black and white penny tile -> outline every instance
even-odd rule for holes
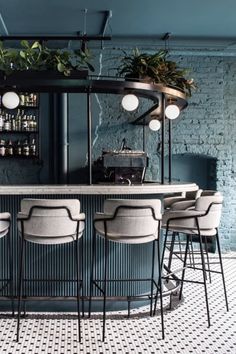
[[[131,312],[131,316],[127,319],[127,312],[108,313],[107,320],[107,333],[105,342],[101,342],[102,329],[101,314],[94,314],[90,319],[86,317],[82,319],[82,342],[78,343],[77,319],[75,314],[67,313],[60,314],[50,313],[39,314],[31,313],[25,318],[21,320],[21,330],[19,343],[16,343],[16,318],[12,319],[8,314],[2,313],[0,317],[0,354],[25,354],[29,353],[38,354],[71,354],[84,353],[89,354],[94,353],[98,354],[133,353],[187,354],[191,353],[200,354],[236,354],[236,252],[224,257],[224,264],[228,294],[230,311],[226,312],[220,275],[213,275],[212,283],[208,284],[212,325],[208,329],[203,286],[196,284],[184,284],[184,299],[179,306],[173,306],[173,310],[168,310],[167,297],[165,301],[166,308],[164,316],[165,326],[165,339],[161,340],[161,330],[159,313],[154,317],[149,317],[149,306]],[[197,276],[195,271],[189,271],[188,276]]]

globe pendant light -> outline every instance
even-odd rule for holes
[[[153,131],[158,131],[160,129],[161,125],[160,121],[156,119],[152,119],[149,123],[149,128]]]
[[[165,110],[165,115],[168,119],[172,120],[176,119],[179,115],[180,114],[180,110],[178,106],[174,104],[171,104],[167,106]]]
[[[123,108],[127,111],[133,111],[138,108],[139,102],[138,97],[133,94],[128,94],[124,96],[121,103]]]
[[[2,97],[2,102],[3,106],[9,109],[14,109],[18,106],[20,102],[20,98],[19,97],[15,92],[11,91],[4,93]]]

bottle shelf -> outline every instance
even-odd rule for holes
[[[21,110],[30,109],[35,110],[39,109],[39,105],[35,106],[19,105],[17,107],[11,110],[12,111],[16,111],[18,109],[23,109]],[[4,106],[5,105],[0,104],[0,108],[4,110],[8,110],[9,109]]]
[[[18,105],[16,109],[39,109],[39,106],[38,105],[34,106],[23,105],[19,105],[19,107]]]
[[[17,130],[6,131],[2,130],[4,131],[0,131],[0,135],[3,134],[38,134],[39,132],[38,130],[26,131],[19,130],[21,131]]]
[[[0,156],[0,159],[26,159],[39,160],[39,156],[38,155],[34,156],[18,155],[6,155],[4,156]]]

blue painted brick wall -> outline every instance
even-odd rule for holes
[[[199,87],[189,100],[189,106],[173,124],[173,154],[187,153],[205,155],[217,158],[216,173],[216,188],[224,194],[224,206],[220,230],[222,247],[226,250],[236,249],[236,148],[235,144],[236,136],[236,61],[233,57],[219,56],[207,56],[200,52],[196,54],[172,56],[180,65],[191,69],[190,77],[194,77]],[[116,96],[116,100],[109,95],[100,95],[96,98],[99,105],[97,117],[94,117],[96,124],[96,137],[94,141],[94,158],[100,155],[102,148],[113,149],[120,145],[121,140],[125,136],[132,147],[138,149],[142,148],[142,132],[140,128],[127,124],[127,120],[131,120],[137,113],[125,113],[120,106],[121,97]],[[147,151],[150,157],[150,166],[147,177],[154,179],[158,178],[159,155],[155,152],[159,137],[155,133],[148,132]],[[104,75],[115,73],[110,69],[117,66],[117,58],[123,54],[119,51],[104,50],[100,54],[99,70]],[[139,107],[139,112],[143,111],[145,103]]]

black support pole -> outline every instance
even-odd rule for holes
[[[161,106],[162,118],[162,129],[161,133],[162,137],[161,142],[161,183],[164,184],[165,166],[165,130],[165,96],[162,92]]]
[[[172,122],[169,118],[169,142],[168,140],[169,148],[169,154],[168,159],[169,167],[168,165],[169,177],[169,183],[173,182],[172,181]]]
[[[142,128],[143,138],[143,150],[145,153],[146,149],[146,128],[144,120],[143,123],[143,127],[142,125],[143,130]]]
[[[87,134],[88,152],[88,182],[90,186],[92,183],[92,125],[91,106],[91,95],[90,90],[88,90],[87,95]]]
[[[66,93],[65,93],[58,94],[58,148],[59,152],[58,165],[58,169],[59,183],[62,184],[67,184],[68,182],[68,94]]]

